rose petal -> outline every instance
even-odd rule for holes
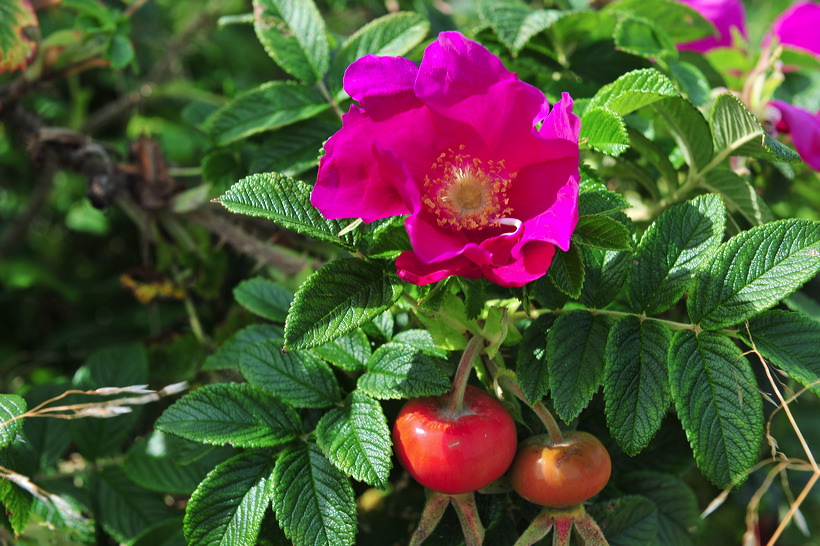
[[[772,32],[784,46],[805,51],[820,57],[820,8],[820,4],[807,1],[802,1],[795,3],[775,20],[772,27]]]
[[[413,284],[424,285],[432,283],[454,275],[475,279],[481,278],[482,270],[462,256],[443,262],[428,264],[420,261],[414,251],[405,251],[396,259],[397,273],[399,277]]]
[[[486,268],[482,271],[486,278],[492,282],[507,287],[520,287],[541,277],[547,272],[555,253],[555,247],[551,244],[534,241],[527,244],[522,254],[522,258],[502,267]]]
[[[820,110],[815,114],[779,100],[775,100],[768,103],[780,111],[782,116],[781,122],[783,122],[791,136],[794,146],[804,161],[816,171],[820,171]]]
[[[732,28],[737,29],[743,37],[747,37],[745,10],[741,0],[678,0],[692,8],[714,25],[718,36],[711,36],[690,42],[676,45],[678,49],[703,53],[719,47],[731,47],[733,43]]]
[[[381,57],[374,55],[368,55],[351,64],[344,73],[344,90],[375,120],[380,120],[410,109],[419,107],[420,103],[414,92],[414,85],[418,69],[412,61],[401,57]]]

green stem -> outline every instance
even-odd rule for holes
[[[472,368],[472,363],[478,351],[483,344],[483,337],[475,336],[470,338],[465,348],[458,366],[453,382],[453,387],[451,396],[446,410],[449,415],[457,416],[462,414],[463,409],[463,401],[470,372]]]
[[[554,520],[551,513],[548,509],[543,509],[539,514],[530,524],[524,532],[515,543],[514,546],[529,546],[543,539],[552,529],[554,524]]]
[[[409,544],[411,546],[417,546],[429,537],[440,521],[450,501],[450,496],[426,489],[427,497],[419,524],[411,537]]]
[[[594,520],[582,507],[582,512],[574,517],[574,527],[583,540],[585,545],[590,546],[608,546],[608,542],[600,528]]]
[[[473,492],[464,494],[451,496],[451,501],[457,513],[465,540],[466,546],[481,546],[484,540],[485,530],[479,516]]]
[[[344,113],[339,106],[334,97],[331,96],[329,91],[327,87],[321,79],[316,85],[320,92],[340,119],[342,119]]]

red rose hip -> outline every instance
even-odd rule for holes
[[[393,439],[395,451],[400,463],[419,483],[432,490],[449,495],[467,493],[480,489],[502,476],[509,467],[515,455],[517,439],[515,425],[511,417],[500,403],[482,390],[468,385],[465,392],[462,411],[456,415],[447,413],[451,394],[409,400],[399,413],[393,428]]]

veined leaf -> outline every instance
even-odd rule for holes
[[[687,62],[679,61],[672,61],[669,65],[670,73],[677,83],[683,94],[687,98],[696,105],[701,106],[709,99],[709,95],[711,91],[711,85],[703,72],[695,65]]]
[[[590,401],[600,385],[604,375],[604,354],[607,335],[612,322],[608,317],[581,310],[574,310],[558,316],[550,330],[546,347],[546,361],[548,361],[550,389],[556,413],[566,423],[577,417]]]
[[[753,225],[761,225],[774,220],[774,215],[752,185],[735,172],[725,169],[713,169],[706,174],[704,186],[722,195],[730,208],[739,212]]]
[[[635,316],[628,316],[618,321],[609,333],[605,353],[604,396],[608,426],[614,438],[628,455],[633,456],[643,450],[657,431],[670,405],[670,396],[666,360],[672,333],[664,324],[651,320],[640,320]]]
[[[619,12],[624,12],[639,16],[649,20],[677,43],[693,41],[708,36],[714,32],[712,25],[699,13],[687,5],[673,0],[655,0],[648,2],[641,0],[620,0],[607,5],[603,11],[607,15]]]
[[[257,342],[245,349],[241,356],[239,367],[241,373],[250,383],[262,387],[271,392],[289,405],[298,408],[321,408],[330,406],[342,400],[338,383],[329,365],[308,351],[283,351],[283,340],[270,339]]]
[[[548,331],[554,322],[555,318],[553,314],[545,314],[533,321],[523,334],[516,358],[516,373],[519,384],[527,399],[531,405],[543,398],[549,392],[549,368],[546,356],[546,348]]]
[[[283,227],[318,240],[335,244],[349,250],[354,250],[354,237],[352,233],[347,233],[341,239],[338,235],[347,224],[342,221],[326,219],[310,202],[311,186],[303,182],[275,173],[264,173],[249,176],[233,185],[218,201],[232,212],[265,218],[274,222]]]
[[[218,145],[223,146],[261,132],[273,130],[300,121],[311,118],[330,107],[316,87],[293,82],[275,81],[266,83],[242,94],[209,116],[204,125],[206,129],[214,138]]]
[[[618,156],[629,148],[629,139],[625,123],[621,116],[606,107],[595,107],[586,109],[583,115],[580,135],[580,139],[586,139],[590,147],[598,151],[613,156]]]
[[[742,328],[739,332],[746,342],[752,345],[768,360],[798,382],[807,387],[816,394],[820,395],[820,323],[799,313],[777,310],[768,310],[748,320],[748,332]]]
[[[707,478],[720,488],[736,486],[744,480],[748,472],[758,459],[763,435],[763,421],[762,400],[753,371],[738,347],[726,335],[708,331],[697,334],[691,330],[681,330],[674,335],[669,351],[669,376],[672,398],[694,453],[698,466]]]
[[[615,251],[584,247],[581,251],[585,273],[584,282],[580,299],[583,304],[591,308],[603,308],[614,300],[626,280],[633,254],[631,251]]]
[[[579,217],[578,223],[572,236],[573,242],[579,245],[608,250],[632,250],[632,240],[628,229],[615,219],[604,214],[591,214]]]
[[[249,451],[237,455],[215,467],[197,487],[187,504],[183,528],[186,541],[190,546],[219,544],[225,546],[252,546],[256,543],[262,520],[273,496],[273,481],[272,476],[275,457],[264,451]]]
[[[248,169],[249,173],[259,173],[274,172],[291,177],[297,177],[318,164],[323,143],[334,133],[339,130],[339,123],[325,120],[320,117],[313,117],[272,132],[253,150]],[[247,171],[231,179],[230,184],[247,173]]]
[[[557,248],[548,272],[548,276],[554,287],[564,294],[574,299],[580,297],[581,290],[584,280],[584,266],[577,246],[572,245],[566,253]]]
[[[603,503],[594,504],[589,511],[604,533],[609,545],[638,545],[659,544],[658,535],[660,523],[658,509],[654,502],[647,498],[639,495],[625,495],[614,500]]]
[[[710,161],[712,157],[712,138],[709,124],[697,108],[689,101],[681,97],[669,97],[655,103],[654,107],[659,113],[670,130],[680,149],[687,164],[692,168],[701,171]]]
[[[402,291],[402,286],[397,276],[385,272],[380,264],[351,258],[338,260],[326,265],[309,277],[296,293],[285,327],[285,346],[287,350],[304,349],[321,346],[350,332],[367,323],[381,314],[396,302]]]
[[[320,80],[328,70],[330,56],[326,30],[323,18],[312,0],[254,0],[254,26],[258,38],[271,58],[282,68],[294,77],[307,83],[314,83]]]
[[[245,348],[257,341],[265,339],[282,339],[285,331],[280,327],[267,324],[251,324],[237,331],[232,335],[212,354],[208,356],[202,366],[202,370],[210,370],[238,368],[241,355]]]
[[[756,227],[735,236],[721,246],[711,260],[697,272],[687,302],[687,307],[691,321],[706,329],[718,329],[738,324],[771,307],[794,291],[820,271],[820,222],[794,219],[775,222]]]
[[[16,419],[27,411],[27,405],[25,399],[19,395],[9,394],[0,394],[0,448],[8,446],[16,437],[22,428],[24,423],[24,419]]]
[[[392,464],[391,459],[392,454],[389,428],[380,403],[357,389],[348,395],[344,407],[331,409],[320,420],[316,428],[317,443],[327,458],[340,470],[356,479],[382,489],[387,486],[387,481]]]
[[[605,108],[619,115],[623,116],[636,110],[665,98],[679,96],[674,84],[660,72],[654,69],[640,69],[626,73],[613,82],[604,86],[595,94],[588,107],[587,114],[591,110],[597,108]]]
[[[357,516],[353,490],[347,478],[326,459],[317,445],[313,444],[298,443],[285,449],[279,457],[273,475],[274,482],[273,505],[277,519],[285,534],[294,544],[329,544],[341,546],[354,544],[357,525]]]
[[[628,473],[619,480],[619,486],[628,493],[641,495],[653,501],[658,509],[659,523],[657,543],[666,546],[690,546],[694,544],[694,534],[701,525],[700,512],[695,494],[689,486],[679,478],[673,475],[654,471],[647,470]]]
[[[415,348],[433,356],[443,358],[447,358],[447,351],[440,348],[436,345],[432,335],[428,329],[410,329],[398,333],[391,341],[404,344]]]
[[[650,19],[633,15],[629,15],[621,18],[616,26],[614,36],[615,44],[620,50],[649,59],[676,59],[678,54],[675,44],[667,34]]]
[[[360,58],[370,54],[382,56],[401,56],[407,54],[426,37],[430,29],[430,22],[420,14],[411,12],[399,12],[389,14],[371,21],[358,30],[345,41],[331,62],[328,78],[330,89],[336,91],[337,99],[342,100],[348,96],[341,89],[343,75],[348,66]]]
[[[257,277],[243,281],[233,289],[234,297],[239,304],[255,314],[272,321],[283,323],[287,315],[293,296],[287,289],[269,279]]]
[[[597,214],[607,214],[632,207],[620,193],[604,190],[592,190],[584,191],[583,188],[579,194],[578,208],[579,206],[579,216],[583,216]]]
[[[406,344],[390,342],[381,346],[372,354],[368,367],[368,371],[358,378],[358,388],[372,397],[379,399],[387,399],[410,398],[443,394],[451,388],[450,382],[441,367],[447,362]]]
[[[666,210],[644,233],[634,256],[628,282],[628,293],[633,311],[656,315],[666,310],[678,301],[686,291],[698,267],[714,253],[722,239],[725,228],[725,210],[721,198],[714,194],[707,194],[674,206]]]
[[[204,386],[186,395],[169,407],[155,423],[155,429],[193,441],[213,445],[230,444],[239,447],[262,447],[275,446],[293,440],[302,432],[299,418],[295,411],[262,387],[243,383],[218,383]]]
[[[634,128],[628,127],[628,134],[631,146],[638,152],[656,168],[662,179],[664,179],[668,187],[676,187],[678,179],[678,172],[672,164],[667,153],[663,150],[653,141],[649,139],[642,133]]]
[[[482,20],[489,24],[500,40],[514,55],[518,54],[530,40],[534,36],[548,28],[566,13],[559,10],[534,10],[530,7],[518,2],[481,2],[479,8],[479,14]]]
[[[312,349],[312,352],[334,365],[346,371],[356,372],[364,370],[372,353],[370,342],[366,335],[360,328],[350,333],[326,344]]]

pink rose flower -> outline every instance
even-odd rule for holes
[[[573,101],[567,93],[550,110],[544,94],[506,69],[498,58],[479,44],[455,32],[445,32],[425,50],[420,68],[406,58],[367,56],[351,64],[344,76],[344,88],[357,103],[343,117],[343,128],[327,141],[311,201],[327,218],[361,218],[366,222],[398,215],[408,215],[405,224],[413,250],[403,252],[396,261],[399,277],[421,286],[454,275],[472,278],[484,277],[502,286],[521,286],[546,274],[557,246],[567,251],[578,217],[579,154],[577,146],[581,120],[571,112]]]
[[[718,34],[694,41],[677,45],[679,50],[692,51],[702,53],[721,47],[731,47],[733,43],[732,28],[737,29],[743,37],[747,37],[745,10],[741,0],[677,0],[687,5],[713,24]]]
[[[820,9],[820,4],[807,1],[802,1],[794,4],[780,15],[773,23],[772,32],[785,47],[804,51],[816,56],[820,56]]]
[[[820,111],[814,114],[808,111],[779,100],[775,100],[768,103],[780,112],[780,120],[774,120],[777,130],[791,135],[793,145],[805,162],[815,170],[820,172]]]

